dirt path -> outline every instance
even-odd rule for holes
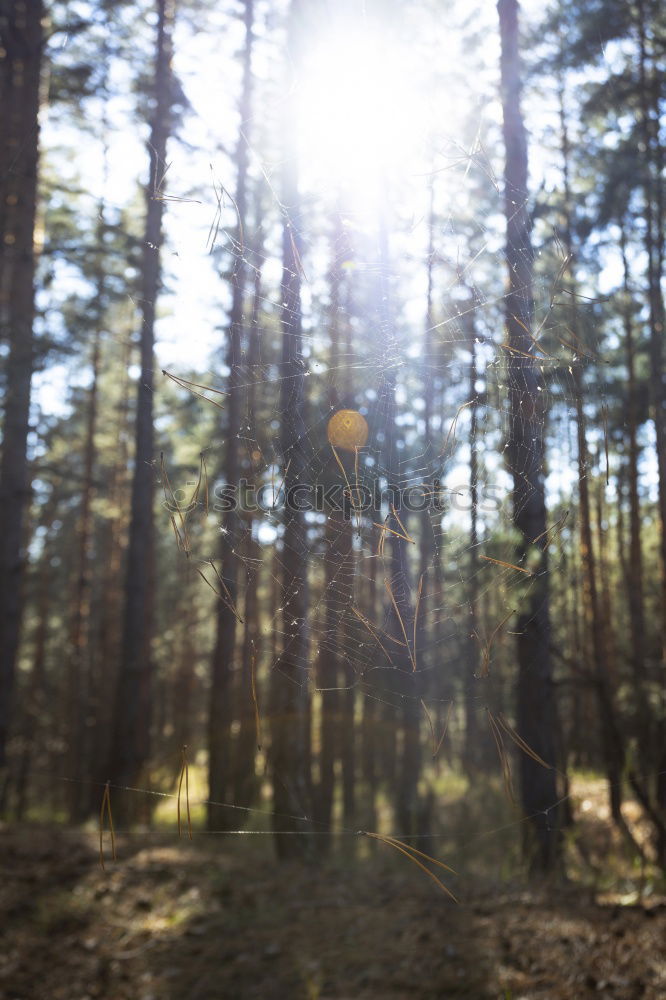
[[[308,1000],[486,998],[569,1000],[596,998],[662,1000],[666,995],[666,905],[643,907],[600,906],[579,892],[540,900],[523,891],[497,892],[462,886],[462,905],[451,904],[413,866],[401,867],[382,854],[363,862],[276,866],[269,843],[201,837],[196,844],[167,842],[156,838],[120,842],[120,861],[100,871],[94,837],[66,831],[21,830],[0,834],[0,925],[4,934],[0,958],[0,997],[7,1000],[214,1000]]]

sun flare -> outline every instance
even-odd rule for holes
[[[378,32],[339,32],[320,39],[308,52],[298,87],[299,149],[304,173],[317,185],[334,185],[355,197],[370,198],[383,180],[409,170],[422,153],[428,125],[427,104],[412,51]]]

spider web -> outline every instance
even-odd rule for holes
[[[225,178],[234,174],[230,163],[202,181],[201,227],[189,197],[169,196],[167,221],[172,253],[167,270],[183,285],[182,262],[198,240],[197,268],[205,254],[226,279],[242,266],[245,284],[241,370],[242,420],[238,435],[243,477],[270,502],[229,522],[214,505],[223,480],[220,469],[227,435],[227,374],[218,352],[209,367],[186,368],[181,348],[164,352],[171,382],[154,372],[162,422],[179,419],[188,426],[189,453],[207,455],[193,499],[190,485],[195,466],[168,454],[155,479],[168,502],[158,521],[164,564],[178,558],[176,571],[200,607],[198,634],[204,654],[232,560],[240,571],[235,676],[239,676],[244,627],[255,611],[245,600],[254,579],[259,585],[259,628],[254,665],[262,749],[254,760],[261,791],[253,804],[229,801],[219,804],[248,819],[243,834],[271,833],[273,812],[263,804],[270,774],[270,688],[281,682],[295,708],[306,691],[313,720],[312,769],[315,791],[321,779],[320,716],[325,695],[333,690],[347,713],[336,736],[336,795],[331,823],[323,827],[307,804],[295,800],[290,815],[308,814],[310,833],[355,836],[370,818],[362,803],[367,787],[363,761],[364,743],[374,739],[379,828],[402,839],[450,837],[441,807],[466,751],[466,731],[471,728],[477,778],[500,795],[509,755],[525,752],[511,723],[515,681],[515,611],[534,582],[529,566],[516,563],[510,474],[505,457],[511,433],[507,372],[512,358],[504,330],[505,286],[504,223],[496,123],[474,116],[457,131],[430,136],[419,153],[423,170],[377,180],[384,194],[369,208],[319,189],[306,175],[298,216],[279,199],[278,163],[253,145],[250,172],[253,204],[242,234]],[[576,389],[571,365],[582,358],[590,384],[598,376],[594,289],[578,302],[587,340],[575,344],[565,331],[564,249],[544,225],[536,227],[534,355],[541,370],[546,454],[549,560],[554,616],[560,612],[576,519],[568,516],[578,479],[576,446],[569,438]],[[301,246],[302,365],[307,486],[337,486],[347,502],[347,517],[327,506],[297,516],[279,501],[289,459],[281,453],[279,416],[281,331],[280,240],[287,219]],[[280,591],[287,557],[294,554],[306,563],[309,592],[307,617],[296,625],[308,632],[308,653],[299,661],[297,685],[280,670],[288,637],[283,631]],[[413,829],[402,829],[385,754],[404,755],[406,730],[417,732],[419,762],[413,792],[420,815]],[[340,409],[351,409],[366,418],[369,439],[355,451],[334,450],[327,436],[328,421]],[[347,827],[340,799],[342,742],[354,733],[357,804],[354,827]],[[489,825],[463,841],[473,844],[525,822],[509,803],[492,814],[486,803],[480,811]],[[293,516],[304,517],[307,529],[303,551],[285,552],[285,528]],[[605,432],[591,419],[588,428],[591,459],[603,467]],[[360,490],[385,494],[374,508],[358,511],[353,499]],[[335,684],[322,681],[322,663],[327,654],[335,656]],[[489,714],[506,717],[501,753]],[[169,167],[168,190],[187,191],[176,166]],[[425,500],[425,509],[409,511],[395,497]],[[168,797],[171,793],[136,788],[135,793]],[[175,521],[177,546],[170,534],[169,517]],[[569,796],[563,784],[554,807]]]
[[[295,554],[306,562],[309,593],[308,616],[297,624],[309,634],[308,651],[297,666],[314,717],[319,719],[326,692],[350,697],[358,773],[365,726],[374,726],[404,746],[405,704],[418,734],[419,797],[431,807],[417,834],[399,829],[394,808],[387,809],[382,824],[405,838],[443,836],[431,800],[443,772],[461,759],[467,725],[482,748],[477,756],[500,783],[509,757],[497,746],[493,712],[509,716],[515,679],[515,612],[532,583],[532,570],[516,563],[510,474],[504,458],[511,430],[506,376],[511,354],[504,331],[504,274],[500,190],[489,156],[478,138],[468,151],[456,140],[443,140],[438,158],[445,166],[420,179],[422,206],[390,218],[329,207],[325,237],[318,242],[310,218],[288,219],[300,239],[303,314],[302,363],[306,419],[303,439],[309,488],[337,486],[348,507],[343,515],[326,504],[298,516],[284,506],[283,486],[289,458],[280,454],[278,418],[265,422],[280,393],[280,342],[280,289],[264,277],[273,257],[256,249],[271,242],[286,214],[273,189],[274,207],[238,240],[230,205],[228,231],[216,226],[233,269],[242,261],[247,277],[241,392],[254,394],[239,434],[244,474],[270,499],[230,536],[224,519],[209,508],[208,518],[224,536],[221,577],[230,558],[242,562],[240,600],[254,573],[267,587],[281,587],[286,559],[284,532],[290,517],[306,517],[306,546]],[[543,433],[552,446],[573,405],[572,350],[562,352],[560,317],[562,250],[552,234],[542,234],[543,246],[551,255],[552,274],[536,273],[534,342],[545,396]],[[269,692],[287,649],[279,599],[262,612],[257,647],[258,708],[264,735],[270,727]],[[569,530],[567,492],[575,483],[575,450],[569,445],[570,474],[548,488],[550,573],[556,580]],[[367,443],[346,452],[331,446],[326,429],[333,414],[345,407],[363,415],[370,429]],[[451,208],[481,182],[494,203],[492,227],[460,217]],[[225,381],[216,367],[187,377],[224,412]],[[194,534],[190,558],[206,567],[212,548]],[[327,652],[336,658],[337,684],[323,682],[320,663]],[[524,752],[518,735],[508,721],[499,734],[507,748]],[[370,510],[357,509],[355,497],[383,494]],[[347,833],[338,803],[330,832]],[[250,346],[254,277],[257,344]],[[312,764],[317,785],[320,749],[315,733]],[[265,810],[227,801],[226,806],[254,815]],[[341,724],[335,755],[351,731]],[[295,798],[292,813],[300,818],[309,811]],[[325,836],[314,810],[309,829]],[[415,498],[422,509],[406,510],[403,498]],[[248,535],[255,541],[254,556],[244,557]],[[390,797],[385,775],[377,787]],[[293,691],[289,696],[295,709],[302,696]],[[405,225],[404,217],[420,217],[418,225]],[[280,680],[293,688],[293,675]]]

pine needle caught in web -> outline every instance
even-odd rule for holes
[[[508,798],[514,805],[516,802],[509,759],[505,748],[501,731],[494,717],[488,708],[486,708],[487,716],[491,731],[495,741],[501,765],[504,783]]]
[[[413,631],[413,655],[414,663],[416,663],[417,637],[417,630],[420,607],[425,573],[420,576],[417,593],[414,616]]]
[[[212,164],[210,164],[212,179],[213,192],[216,200],[216,211],[210,227],[206,243],[211,254],[214,250],[221,225],[224,204],[223,200],[225,196],[229,198],[235,210],[237,219],[239,236],[237,241],[232,239],[237,253],[242,256],[244,249],[244,237],[242,216],[235,200],[222,183],[216,179]]]
[[[224,409],[221,403],[209,398],[201,392],[197,391],[199,389],[219,395],[225,396],[230,394],[228,392],[206,385],[193,382],[162,369],[162,374],[177,384],[180,388],[184,388],[205,401],[210,403],[220,409]]]
[[[468,400],[468,401],[460,405],[454,417],[446,437],[443,448],[441,450],[438,457],[440,458],[445,455],[449,445],[449,442],[453,443],[456,439],[456,430],[458,421],[462,411],[473,404],[477,400]]]
[[[507,343],[502,343],[498,346],[502,348],[510,353],[529,359],[533,361],[539,361],[540,359],[534,355],[530,353],[521,350]]]
[[[481,558],[486,561],[499,565],[503,567],[515,570],[528,576],[532,576],[534,575],[531,570],[519,566],[515,564],[494,558],[485,555],[481,555]]]
[[[103,844],[104,832],[104,819],[106,814],[108,821],[111,842],[112,860],[116,860],[115,834],[112,816],[110,798],[110,783],[108,780],[105,784],[100,811],[99,830],[99,856],[101,868],[105,871],[104,848]]]
[[[244,624],[244,621],[237,610],[229,592],[228,588],[219,573],[212,559],[206,560],[213,570],[220,586],[219,591],[215,586],[205,575],[201,569],[197,566],[197,571],[203,580],[223,604],[232,612],[239,624]]]
[[[168,476],[163,452],[160,452],[160,472],[165,504],[170,514],[170,520],[176,541],[178,549],[183,551],[188,557],[190,553],[189,536],[187,530],[185,516],[176,498]]]
[[[356,493],[352,489],[344,464],[340,458],[334,445],[329,442],[336,461],[343,475],[351,507],[355,514],[357,532],[360,536],[361,530],[361,523],[362,507],[357,503],[358,491],[358,447],[355,448],[355,463]]]
[[[178,788],[177,801],[177,813],[178,833],[179,839],[181,836],[181,793],[183,778],[185,782],[186,812],[189,839],[192,840],[192,831],[189,796],[189,768],[187,756],[187,746],[183,745],[181,753],[182,763]]]
[[[472,633],[473,637],[478,641],[481,647],[482,659],[480,670],[475,676],[478,678],[483,678],[488,676],[490,668],[492,648],[496,637],[506,623],[515,613],[515,609],[512,609],[495,627],[488,641],[484,643],[477,632]]]
[[[390,515],[387,515],[387,518],[383,524],[373,522],[373,527],[380,528],[381,533],[378,545],[377,555],[383,558],[384,550],[385,533],[388,533],[412,544],[414,544],[414,540],[410,537],[388,527],[387,522]]]
[[[252,653],[250,665],[250,671],[251,693],[253,702],[255,718],[256,742],[257,750],[262,753],[262,743],[261,724],[256,685],[256,655],[254,647],[254,640],[251,641],[252,649]]]
[[[271,470],[271,488],[273,500],[272,506],[273,510],[277,505],[277,500],[284,486],[291,462],[291,458],[286,464],[280,484],[276,492],[275,485],[275,480],[273,467]]]
[[[450,701],[443,729],[439,740],[436,739],[434,724],[430,713],[424,700],[422,698],[420,702],[424,710],[430,731],[432,743],[432,760],[436,758],[442,745],[447,732],[453,706],[453,701]]]
[[[460,902],[451,891],[419,858],[423,859],[455,875],[454,870],[442,862],[391,836],[367,831],[363,831],[364,835],[377,840],[392,847],[406,857],[421,869],[438,887],[442,891],[455,902]]]
[[[548,539],[544,547],[544,550],[550,543],[550,538],[547,537],[553,532],[559,529],[561,531],[569,515],[570,511],[566,510],[562,516],[556,522],[533,539],[532,540],[531,544],[537,544],[541,539],[545,537]]]
[[[497,717],[497,721],[502,728],[518,747],[530,757],[546,769],[553,770],[553,765],[549,764],[541,758],[513,728],[506,721],[501,713]]]
[[[415,540],[414,540],[406,529],[399,516],[395,507],[391,504],[391,512],[401,529],[403,533],[403,537],[411,544],[416,544]]]
[[[390,655],[383,644],[379,636],[377,631],[367,618],[355,607],[351,606],[352,613],[357,617],[370,633],[373,637],[386,656],[391,665],[394,666]],[[393,637],[386,636],[386,638],[391,638]]]
[[[387,578],[385,578],[384,583],[400,626],[409,655],[413,671],[416,672],[416,662],[414,652],[409,645],[406,628],[394,594],[393,589]]]
[[[200,466],[199,483],[201,483],[201,479],[203,475],[204,510],[204,518],[207,518],[209,511],[209,492],[208,475],[205,455],[203,451],[200,455]],[[197,488],[197,501],[199,494]]]
[[[535,336],[520,318],[514,314],[511,315],[513,319],[527,334],[536,349],[545,357],[550,360],[554,360],[552,356],[543,349],[538,342],[537,336]]]
[[[559,336],[556,337],[560,343],[575,354],[582,356],[597,363],[604,363],[604,359],[597,354],[590,348],[584,345],[570,326],[565,325],[565,329],[572,339],[573,343],[569,343]]]

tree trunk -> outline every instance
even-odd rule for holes
[[[520,538],[516,559],[535,573],[525,586],[519,608],[517,648],[518,667],[517,720],[519,734],[535,752],[549,763],[555,760],[556,737],[550,644],[549,594],[544,477],[544,396],[538,363],[532,354],[533,342],[530,333],[533,319],[531,222],[527,202],[528,159],[526,134],[520,104],[522,88],[519,63],[518,0],[498,0],[501,47],[501,88],[505,153],[504,184],[508,286],[506,298],[506,322],[509,346],[508,367],[511,426],[508,448],[510,468],[513,476],[513,521]],[[544,768],[524,752],[520,757],[520,790],[522,809],[529,820],[535,843],[526,845],[532,870],[546,871],[555,868],[561,855],[555,771]]]
[[[108,489],[110,516],[101,521],[97,545],[101,574],[95,590],[91,611],[94,622],[91,627],[94,633],[90,661],[88,713],[91,719],[90,757],[86,777],[90,780],[87,814],[99,811],[99,783],[108,777],[107,767],[111,751],[114,698],[121,658],[123,593],[120,583],[126,552],[128,520],[125,498],[130,487],[129,459],[132,430],[130,419],[131,382],[129,372],[132,355],[131,329],[128,325],[120,337],[120,356],[116,362],[122,374],[119,403],[112,430],[116,445]]]
[[[388,593],[389,631],[399,644],[391,652],[395,669],[394,686],[401,703],[402,744],[394,796],[396,820],[400,830],[405,836],[419,832],[419,805],[418,784],[421,764],[420,747],[421,679],[417,670],[415,648],[411,647],[411,654],[404,644],[405,634],[411,639],[414,631],[415,597],[410,594],[410,573],[406,550],[407,543],[399,530],[389,538],[390,554],[389,571],[384,580]],[[388,365],[378,396],[384,439],[385,468],[389,489],[400,487],[396,424],[396,379],[392,366]],[[387,355],[392,356],[397,349],[390,296],[390,260],[386,219],[382,213],[379,226],[380,328]],[[400,504],[395,500],[403,526],[407,531],[407,511],[398,509]]]
[[[608,782],[610,810],[614,821],[627,838],[632,839],[621,812],[622,796],[622,781],[625,755],[623,735],[619,727],[609,671],[609,636],[604,624],[602,597],[599,593],[598,578],[593,542],[590,484],[591,472],[587,444],[582,359],[575,356],[571,365],[573,380],[576,414],[580,549],[583,577],[583,608],[591,643],[594,682],[600,720],[602,749]],[[575,292],[574,271],[575,250],[573,240],[571,211],[572,201],[569,170],[570,151],[565,104],[564,91],[560,87],[560,116],[564,195],[564,247],[566,254],[566,265],[563,276],[571,293],[571,322],[576,342],[584,342]]]
[[[261,741],[263,737],[257,732],[254,703],[253,684],[259,702],[261,696],[258,685],[258,671],[261,653],[258,603],[261,559],[261,547],[254,537],[250,525],[245,540],[245,554],[248,568],[243,589],[245,596],[243,607],[243,638],[240,670],[237,682],[237,712],[239,720],[239,732],[234,746],[233,759],[233,802],[241,806],[251,807],[257,791],[255,764],[257,752],[265,753],[266,749]],[[235,820],[236,826],[242,819],[242,814],[237,814]]]
[[[364,782],[362,820],[368,830],[377,831],[378,759],[378,748],[381,744],[379,728],[384,721],[380,712],[381,705],[375,696],[371,685],[364,681],[362,685],[363,696],[362,709],[361,742],[362,774]],[[372,624],[376,620],[377,594],[377,558],[369,560],[367,589],[365,602],[361,606],[362,612]],[[377,528],[373,528],[371,534],[371,550],[376,553],[379,536]]]
[[[17,822],[21,822],[29,805],[29,786],[33,759],[36,749],[44,740],[44,723],[47,706],[46,673],[47,650],[49,637],[49,621],[53,598],[53,578],[51,562],[54,553],[53,546],[54,531],[52,527],[57,508],[57,486],[52,492],[43,509],[41,525],[44,530],[42,554],[37,568],[37,587],[35,597],[35,622],[31,668],[26,680],[21,709],[21,740],[20,755],[16,772],[15,810]]]
[[[35,255],[33,246],[37,191],[40,79],[43,45],[41,0],[0,0],[0,49],[4,50],[0,63],[0,283],[0,338],[8,347],[3,371],[5,392],[2,453],[0,460],[0,675],[0,773],[4,770],[20,631],[22,579],[24,570],[23,529],[25,512],[29,495],[27,450],[33,354],[34,287]]]
[[[273,784],[274,828],[276,832],[276,850],[280,858],[303,856],[304,838],[297,836],[281,836],[279,831],[303,831],[309,827],[311,791],[310,770],[309,695],[308,584],[307,570],[308,552],[307,524],[302,510],[284,508],[280,602],[282,611],[282,652],[272,671],[273,693],[273,727],[271,757]],[[301,280],[301,229],[294,119],[287,108],[284,127],[285,151],[282,180],[283,224],[281,302],[282,355],[280,367],[280,430],[285,496],[292,496],[296,485],[307,482],[305,395],[305,362],[302,347]],[[287,49],[297,72],[299,67],[301,0],[292,0],[289,16]]]
[[[348,506],[347,511],[331,509],[327,511],[324,569],[325,579],[324,614],[324,634],[320,649],[318,686],[321,690],[321,724],[320,781],[317,799],[320,823],[331,824],[334,793],[336,759],[340,761],[342,780],[343,824],[348,828],[355,826],[356,731],[355,716],[356,675],[353,666],[344,652],[346,634],[345,628],[353,598],[354,572],[353,533],[357,524],[357,514]],[[329,277],[330,368],[332,379],[329,388],[329,402],[332,412],[352,405],[352,387],[348,377],[343,384],[343,401],[338,395],[338,381],[342,365],[341,336],[342,296],[344,279],[342,266],[349,253],[339,208],[336,209],[331,235],[332,262]],[[354,453],[340,449],[333,450],[327,442],[323,465],[327,484],[354,482],[356,459]],[[321,845],[325,850],[331,842],[323,837]],[[343,478],[338,462],[346,469]]]
[[[234,802],[243,806],[252,806],[258,785],[255,772],[257,750],[266,755],[266,747],[260,741],[265,737],[257,732],[253,688],[253,676],[257,698],[261,697],[259,690],[260,632],[259,589],[262,551],[253,528],[253,515],[249,514],[246,530],[246,566],[243,637],[240,677],[238,687],[238,711],[240,727],[234,751]],[[251,429],[256,426],[256,388],[261,352],[261,335],[260,322],[262,295],[262,255],[260,246],[255,248],[254,283],[252,311],[249,327],[247,362],[247,424]],[[255,224],[255,231],[260,232],[261,207],[259,194],[257,201],[259,218]],[[250,467],[255,468],[254,459],[250,456]]]
[[[84,790],[81,783],[87,748],[85,740],[89,697],[86,681],[90,681],[90,672],[85,670],[89,644],[90,580],[90,561],[91,553],[93,481],[95,458],[95,437],[97,420],[101,330],[99,324],[94,332],[91,365],[91,383],[86,418],[86,433],[84,447],[84,461],[73,616],[70,624],[68,677],[69,685],[68,707],[69,711],[67,773],[72,780],[69,799],[69,813],[71,822],[76,823],[84,818],[86,810]],[[96,301],[100,302],[103,294],[103,271],[100,271]]]
[[[650,78],[650,69],[647,36],[647,13],[645,0],[637,0],[639,45],[638,58],[639,88],[642,133],[645,146],[641,159],[643,166],[643,178],[645,233],[644,237],[647,266],[650,344],[650,381],[659,481],[658,503],[660,532],[660,558],[662,593],[661,618],[662,658],[666,649],[666,398],[663,367],[664,306],[661,284],[664,244],[661,189],[663,180],[656,168],[662,158],[659,133],[659,117],[652,114],[651,88],[658,94],[655,80]]]
[[[436,369],[433,346],[434,312],[435,213],[434,175],[430,177],[429,188],[426,306],[421,377],[424,408],[423,412],[424,426],[423,440],[426,475],[426,488],[434,493],[438,462],[433,440],[434,390],[433,374]],[[431,630],[429,626],[429,615],[433,598],[438,599],[432,592],[432,573],[433,554],[436,550],[437,531],[440,515],[433,511],[432,494],[420,518],[419,561],[420,600],[416,642],[419,649],[423,651],[420,665],[423,670],[423,697],[436,696],[432,674],[430,670]]]
[[[171,67],[174,0],[157,0],[158,21],[153,92],[153,106],[149,144],[150,173],[146,191],[147,208],[143,243],[140,354],[141,371],[137,391],[134,464],[132,486],[130,531],[127,556],[122,647],[114,710],[113,734],[108,775],[113,784],[132,786],[139,783],[149,755],[150,737],[152,666],[151,647],[154,623],[154,531],[153,508],[155,471],[154,462],[153,389],[155,305],[161,281],[160,249],[162,244],[163,190],[167,142],[170,131],[172,90]],[[119,818],[129,819],[135,812],[130,798],[119,798],[116,807]]]
[[[463,689],[465,712],[465,727],[463,761],[466,772],[471,777],[477,769],[479,757],[479,736],[478,732],[475,678],[479,670],[479,643],[477,638],[479,625],[479,568],[478,493],[478,446],[477,441],[478,409],[478,396],[476,386],[478,375],[477,367],[475,302],[467,306],[465,312],[465,321],[470,358],[469,381],[470,417],[469,445],[470,451],[469,473],[470,493],[469,574],[468,595],[469,617],[466,639],[467,653],[464,663],[464,680]]]
[[[660,865],[666,865],[666,726],[663,674],[666,657],[666,390],[663,356],[665,310],[662,284],[665,248],[664,223],[664,185],[663,174],[664,158],[661,140],[661,110],[663,70],[658,61],[659,57],[653,52],[651,61],[648,49],[648,11],[656,18],[658,6],[646,0],[638,0],[637,7],[638,14],[640,107],[644,149],[641,160],[643,167],[644,209],[648,288],[650,344],[650,390],[655,432],[659,484],[658,489],[659,535],[661,579],[661,658],[658,688],[660,715],[655,734],[650,733],[642,741],[645,747],[644,762],[651,756],[654,774],[653,789],[658,817],[656,847]],[[658,749],[652,754],[652,746]]]
[[[643,584],[643,567],[641,517],[639,489],[638,402],[638,388],[636,378],[634,330],[631,314],[631,297],[625,231],[622,226],[621,235],[621,244],[623,267],[624,308],[623,313],[627,375],[628,489],[629,497],[629,559],[627,563],[627,594],[629,610],[631,641],[631,656],[636,694],[636,710],[635,732],[641,752],[639,756],[642,773],[646,774],[654,762],[649,754],[651,741],[645,738],[652,729],[647,691],[646,654],[645,642],[646,630]]]
[[[236,153],[237,173],[235,203],[238,225],[238,245],[231,281],[232,295],[227,356],[228,382],[226,440],[224,478],[228,486],[235,487],[239,479],[239,453],[243,398],[242,349],[244,322],[244,301],[247,267],[244,243],[247,214],[248,133],[251,117],[253,22],[253,0],[245,0],[244,14],[245,38],[241,95],[239,104],[240,126]],[[236,616],[234,610],[238,597],[238,558],[235,551],[241,544],[242,521],[235,509],[222,514],[222,570],[230,602],[218,603],[216,640],[213,655],[208,736],[209,750],[209,799],[213,802],[224,802],[232,789],[231,738],[230,728],[233,716],[231,701],[232,688],[230,683],[236,651]],[[208,809],[208,829],[218,829],[236,821],[231,810],[221,809],[209,802]]]

